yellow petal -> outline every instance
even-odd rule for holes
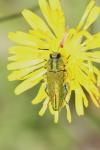
[[[79,85],[80,89],[81,92],[84,105],[87,109],[88,105],[88,100],[85,94],[86,94],[85,91],[84,92],[81,86],[80,87]]]
[[[97,100],[94,94],[93,96],[93,93],[90,91],[88,91],[89,94],[91,99],[96,107],[99,108],[100,108],[99,100],[100,96]]]
[[[55,124],[58,123],[59,117],[59,112],[58,111],[54,111],[54,122]]]
[[[36,59],[40,59],[41,60],[42,59],[46,59],[44,60],[49,59],[50,51],[48,50],[41,50],[35,49],[31,47],[23,46],[13,46],[15,47],[11,47],[9,51],[9,53],[14,54],[13,56],[8,57],[8,60],[13,61],[26,61]]]
[[[52,31],[51,33],[48,27],[45,23],[40,17],[36,15],[32,12],[30,10],[26,10],[26,9],[22,11],[22,13],[27,22],[29,23],[32,28],[36,30],[37,29],[41,31],[43,31],[49,33],[49,36],[52,37],[53,37]]]
[[[84,106],[87,108],[89,104],[88,101],[88,100],[84,92],[83,92],[82,96],[83,94],[83,98]]]
[[[100,71],[97,67],[93,66],[93,68],[94,72],[97,77],[97,85],[99,88],[100,84]]]
[[[65,30],[65,20],[64,15],[61,8],[59,0],[48,0],[50,1],[44,0],[39,0],[40,7],[42,12],[48,23],[52,29],[56,36],[62,38],[60,37],[64,34]]]
[[[75,105],[76,111],[79,116],[84,115],[84,109],[83,104],[82,93],[80,88],[77,84],[76,86],[75,93]]]
[[[15,33],[11,32],[10,32],[8,36],[10,40],[11,40],[17,43],[18,44],[27,46],[31,46],[37,48],[44,49],[48,49],[48,45],[47,42],[37,39],[36,40],[36,36],[35,38],[32,34],[28,33],[26,33],[19,31]]]
[[[49,98],[47,98],[44,102],[42,107],[39,112],[39,115],[42,116],[43,116],[45,112],[47,109],[49,101]]]
[[[49,110],[52,115],[54,115],[54,110],[53,110],[51,102],[49,102]]]
[[[92,82],[91,81],[87,76],[78,70],[79,73],[78,78],[79,83],[84,87],[89,94],[95,106],[98,107],[100,106],[99,104],[99,100],[100,94],[98,89],[94,83]]]
[[[70,108],[68,104],[66,104],[67,115],[67,119],[70,124],[72,121],[71,113]]]
[[[93,66],[91,62],[89,61],[91,60],[87,61],[91,63],[85,64],[86,63],[82,63],[80,67],[81,71],[83,71],[89,78],[91,80],[95,83],[96,82],[96,78],[93,70]]]
[[[50,37],[49,32],[43,31],[42,29],[42,31],[38,29],[34,29],[36,30],[30,30],[29,33],[30,33],[38,39],[41,39],[47,41],[45,42],[50,42],[48,41],[52,40],[54,39]]]
[[[78,78],[77,79],[81,85],[85,88],[87,87],[87,88],[91,90],[89,91],[92,91],[96,96],[98,98],[100,94],[99,93],[98,89],[95,84],[95,83],[90,80],[90,78],[83,72],[79,70],[81,69],[77,69],[78,72],[77,76],[78,74]]]
[[[100,47],[100,32],[96,34],[92,36],[93,37],[85,42],[85,43],[87,50],[91,49],[98,48]]]
[[[83,29],[86,30],[94,23],[100,14],[100,7],[94,7],[90,13],[85,24]]]
[[[43,75],[47,72],[45,70],[41,69],[41,70],[34,72],[31,78],[29,78],[21,83],[20,86],[19,84],[15,90],[15,94],[18,95],[29,89],[33,87],[40,82],[43,78]]]
[[[88,52],[87,55],[88,56],[90,61],[96,62],[100,63],[100,51],[96,51],[92,52]]]
[[[78,32],[80,30],[81,30],[85,23],[87,18],[91,12],[94,7],[96,2],[94,1],[96,0],[90,0],[90,1],[83,16],[77,27]]]
[[[34,72],[37,70],[38,70],[42,67],[44,67],[44,63],[41,63],[41,64],[31,67],[25,68],[20,70],[14,71],[8,76],[9,81],[20,80],[24,80],[24,77],[28,75],[29,73]]]
[[[46,95],[44,84],[42,84],[36,97],[32,100],[32,104],[35,105],[42,102],[47,96],[47,93]]]
[[[65,99],[67,103],[69,103],[71,96],[71,91],[72,93],[71,89],[68,89],[68,92]]]
[[[30,60],[32,61],[27,61],[17,62],[13,62],[9,64],[8,63],[7,69],[10,70],[14,70],[21,69],[34,66],[44,62],[42,59],[42,61],[40,60]]]
[[[72,46],[74,48],[78,46],[79,47],[79,44],[81,44],[82,41],[84,37],[85,39],[92,39],[92,35],[88,31],[83,30],[73,35],[72,39],[70,41],[72,45]],[[73,50],[72,50],[73,53]],[[80,45],[81,46],[81,45]],[[81,48],[81,47],[80,48]],[[75,50],[74,51],[75,51]]]

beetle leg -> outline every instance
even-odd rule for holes
[[[66,92],[68,92],[68,88],[67,84],[64,84],[64,88]]]
[[[48,86],[46,84],[45,91],[48,96]]]
[[[69,103],[71,95],[71,91],[68,91],[67,95],[66,93],[66,97],[65,100],[67,104]]]
[[[43,83],[45,83],[45,91],[48,96],[48,87],[47,82],[47,78],[46,73],[44,76]]]
[[[48,64],[47,62],[44,66],[45,70],[46,68],[47,70]]]

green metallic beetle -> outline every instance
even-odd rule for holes
[[[52,107],[54,111],[58,111],[62,108],[63,104],[64,101],[67,93],[67,87],[64,83],[64,78],[65,68],[64,63],[63,61],[60,53],[55,53],[57,52],[50,54],[50,58],[45,67],[47,70],[47,81],[48,85],[46,87],[46,93],[47,93],[49,98],[51,102]]]

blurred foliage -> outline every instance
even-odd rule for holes
[[[13,43],[7,39],[8,32],[13,31],[20,30],[27,31],[29,28],[29,26],[21,16],[21,11],[25,8],[29,8],[33,10],[40,15],[40,11],[38,5],[38,0],[0,0],[0,20],[1,18],[0,25],[0,150],[28,150],[26,149],[33,150],[68,150],[66,149],[75,150],[100,150],[100,110],[98,110],[91,105],[87,111],[84,117],[77,117],[73,108],[73,104],[72,103],[73,115],[73,121],[70,126],[66,120],[65,112],[62,112],[58,126],[53,123],[53,118],[47,112],[43,118],[38,117],[38,111],[41,105],[32,107],[31,101],[37,93],[39,87],[35,87],[35,88],[19,96],[14,96],[14,89],[19,82],[8,82],[7,78],[8,72],[6,69],[8,52],[8,49]],[[84,12],[86,6],[89,0],[62,0],[62,4],[65,12],[65,15],[67,19],[66,23],[71,27],[76,26]],[[91,30],[94,32],[100,31],[100,17],[97,22],[93,25]],[[100,4],[100,0],[97,0],[97,3]],[[11,18],[8,16],[15,16],[16,16]]]

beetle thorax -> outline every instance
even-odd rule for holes
[[[51,71],[56,72],[62,70],[64,70],[64,64],[60,53],[54,53],[50,54],[50,64],[49,68],[50,66],[49,71]]]

